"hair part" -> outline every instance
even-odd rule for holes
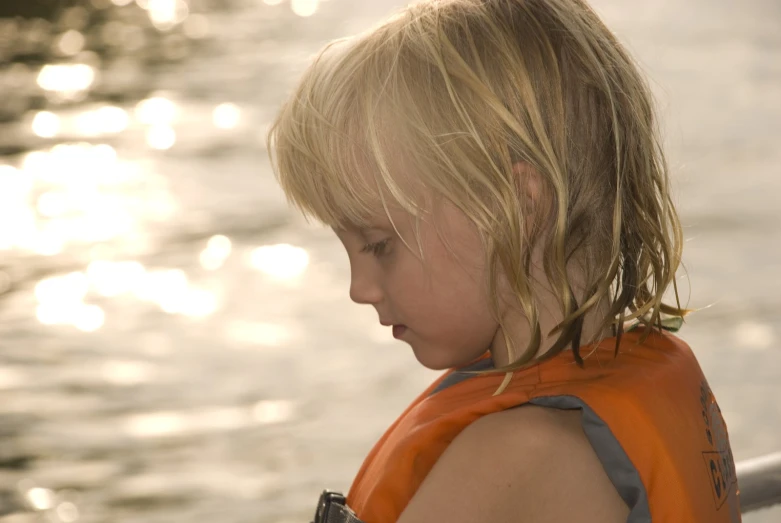
[[[600,322],[617,334],[616,352],[625,320],[638,319],[646,324],[645,336],[661,324],[661,314],[683,317],[688,311],[681,308],[675,278],[683,247],[682,229],[670,195],[670,183],[648,86],[623,47],[583,0],[444,0],[413,4],[383,24],[363,34],[329,44],[313,62],[272,126],[268,141],[277,178],[288,199],[306,215],[330,227],[367,226],[381,204],[387,215],[389,201],[421,220],[432,208],[424,193],[447,200],[460,209],[477,227],[486,248],[487,276],[494,316],[501,325],[497,290],[498,274],[504,274],[534,336],[506,371],[531,363],[542,340],[530,276],[532,248],[540,244],[544,254],[544,272],[558,299],[563,317],[554,346],[542,357],[551,357],[570,345],[579,364],[583,318],[607,300],[610,310]],[[524,196],[513,167],[521,162],[538,176],[549,204],[544,214]],[[582,272],[582,285],[575,287],[569,268],[575,263]],[[663,294],[672,285],[676,305],[663,303]],[[502,328],[509,351],[514,354],[512,342]]]

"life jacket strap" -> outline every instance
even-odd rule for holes
[[[314,520],[312,523],[363,523],[346,504],[346,498],[341,493],[325,490],[321,495],[318,504]]]

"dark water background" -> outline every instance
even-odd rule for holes
[[[289,213],[270,172],[263,142],[272,115],[310,56],[327,40],[362,30],[401,4],[391,0],[301,0],[264,3],[258,0],[95,0],[63,3],[51,20],[0,18],[0,522],[165,522],[288,523],[308,521],[321,488],[346,489],[368,448],[403,407],[436,373],[420,369],[408,349],[377,324],[376,314],[348,302],[348,265],[335,238]],[[709,0],[632,2],[599,0],[592,3],[643,64],[659,97],[679,204],[686,227],[685,259],[692,289],[690,307],[708,307],[693,316],[681,335],[694,346],[727,419],[736,460],[781,450],[781,42],[781,5],[772,0]],[[750,523],[781,522],[781,509],[746,517]],[[3,1],[0,14],[18,13],[36,3]]]

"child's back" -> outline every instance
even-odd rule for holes
[[[351,258],[351,299],[374,306],[383,324],[393,326],[393,335],[409,343],[419,361],[431,369],[454,369],[416,400],[388,431],[365,461],[347,500],[365,523],[443,521],[662,521],[740,521],[734,466],[724,423],[694,356],[680,340],[662,330],[661,313],[680,319],[687,311],[661,303],[664,292],[673,287],[682,249],[681,228],[669,194],[667,169],[659,143],[648,89],[624,50],[589,8],[579,0],[450,0],[419,3],[367,34],[329,46],[307,72],[293,98],[284,106],[270,136],[281,185],[293,204],[335,230]],[[639,321],[639,329],[624,334],[624,321]]]

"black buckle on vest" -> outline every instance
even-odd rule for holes
[[[338,492],[324,490],[319,499],[313,523],[362,523],[347,506],[345,496]]]

